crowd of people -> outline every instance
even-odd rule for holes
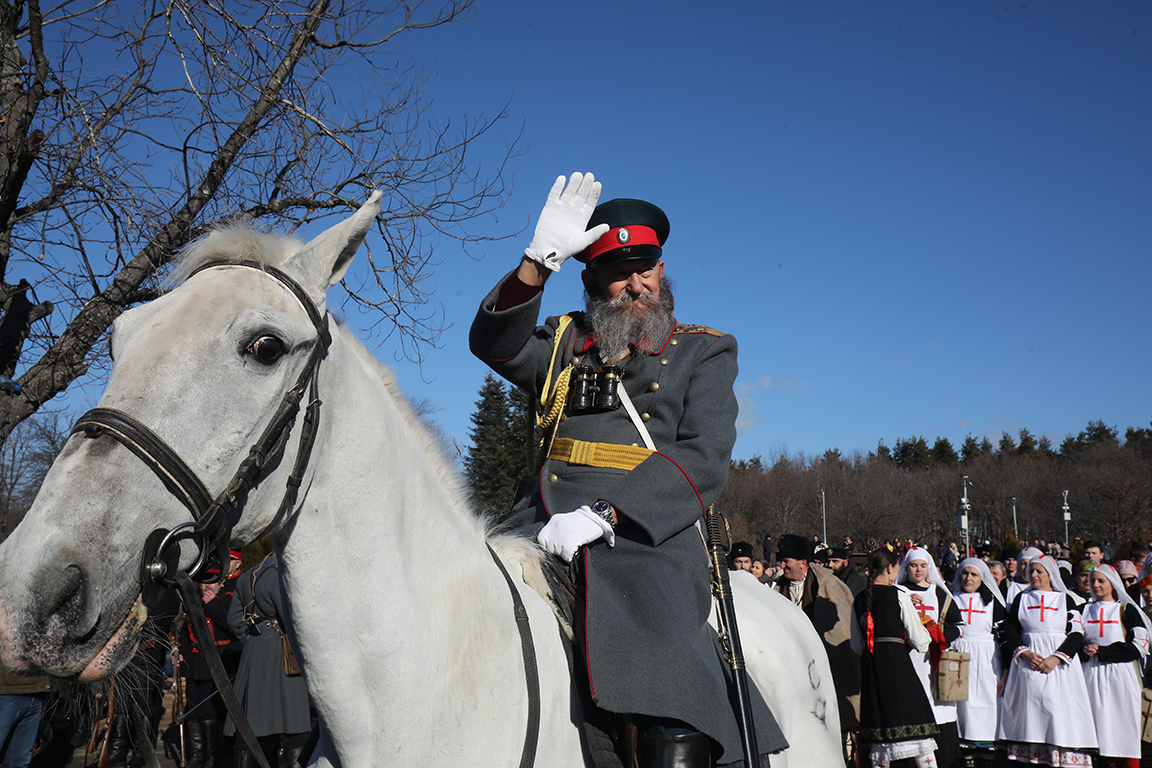
[[[755,559],[752,545],[738,541],[729,552],[730,568],[751,571],[760,581],[789,597],[811,618],[827,649],[838,696],[849,765],[941,767],[991,766],[1006,760],[1046,766],[1135,766],[1151,764],[1141,705],[1144,689],[1152,686],[1149,639],[1152,628],[1152,560],[1147,546],[1133,541],[1118,558],[1108,542],[1076,541],[1071,549],[1036,541],[1022,551],[986,544],[961,559],[959,546],[940,544],[931,551],[912,542],[888,543],[854,559],[849,547],[829,547],[797,535],[763,538],[763,559]],[[936,673],[944,658],[967,665],[966,696],[939,691]]]

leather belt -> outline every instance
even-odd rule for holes
[[[567,462],[575,465],[632,470],[656,451],[644,447],[592,442],[562,438],[556,438],[550,448],[546,458]]]

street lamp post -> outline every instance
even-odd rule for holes
[[[1011,497],[1013,518],[1014,536],[1017,540],[1018,543],[1019,541],[1017,519],[1016,500],[1016,496]]]
[[[823,524],[823,536],[822,540],[826,546],[828,544],[827,533],[826,507],[825,500],[825,491],[824,486],[821,486],[821,500]]]
[[[1065,547],[1070,549],[1068,529],[1068,525],[1070,520],[1070,508],[1068,502],[1068,490],[1063,490],[1063,513],[1065,528]]]
[[[963,493],[961,501],[962,512],[960,520],[961,528],[963,529],[965,541],[965,558],[969,557],[969,524],[968,520],[971,507],[967,494],[968,480],[968,475],[962,475],[963,487]]]

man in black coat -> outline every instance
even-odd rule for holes
[[[851,554],[846,547],[831,547],[830,552],[829,567],[848,587],[854,598],[868,586],[867,575],[863,568],[851,562]]]
[[[663,210],[643,200],[617,199],[597,206],[600,190],[591,175],[573,174],[569,183],[557,178],[520,265],[484,297],[469,334],[472,352],[511,383],[535,396],[541,404],[538,423],[547,433],[538,475],[513,508],[512,520],[536,535],[543,549],[577,566],[581,651],[594,702],[604,711],[630,715],[638,728],[640,765],[730,763],[743,757],[715,631],[706,622],[711,605],[705,548],[695,525],[727,479],[738,411],[733,385],[737,370],[735,338],[709,327],[676,323],[661,254],[670,226]],[[587,265],[581,274],[588,310],[538,322],[545,281],[571,256]],[[782,749],[787,742],[757,693],[757,731],[761,753]]]

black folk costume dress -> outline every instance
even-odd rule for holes
[[[1043,591],[1029,588],[1016,596],[1005,619],[1001,649],[1002,663],[1008,669],[997,739],[1006,742],[1009,759],[1051,766],[1090,766],[1092,762],[1087,750],[1096,750],[1097,744],[1094,722],[1078,653],[1083,644],[1083,623],[1070,595],[1063,591]],[[1021,657],[1026,649],[1045,657],[1056,655],[1064,661],[1047,675],[1035,670]],[[1048,555],[1040,558],[1055,579],[1059,579],[1055,564]]]
[[[861,676],[860,739],[870,745],[873,765],[887,765],[891,761],[933,754],[936,749],[935,737],[938,733],[932,706],[921,685],[908,651],[926,652],[931,641],[906,593],[893,586],[871,585],[854,599],[851,644],[860,653]],[[867,628],[869,611],[872,618],[871,639]]]
[[[642,438],[624,407],[607,411],[567,410],[558,424],[552,451],[513,508],[511,522],[534,536],[553,514],[567,513],[603,498],[621,513],[613,548],[600,538],[576,554],[582,648],[578,650],[595,704],[606,711],[682,721],[712,738],[719,746],[718,764],[743,760],[739,730],[729,697],[728,672],[715,630],[706,622],[712,606],[706,550],[695,524],[720,493],[728,474],[738,408],[733,388],[738,366],[736,339],[705,326],[677,325],[657,353],[633,352],[624,362],[620,379],[655,444],[655,452],[644,451]],[[562,371],[573,359],[596,368],[601,363],[582,313],[573,313],[556,339],[562,318],[550,317],[538,326],[542,292],[512,307],[499,308],[502,291],[515,272],[507,274],[482,301],[470,332],[470,350],[498,374],[535,398],[553,390]],[[761,754],[782,750],[788,744],[767,706],[753,685],[756,730]],[[641,453],[643,458],[631,468],[612,466],[613,459]]]
[[[1085,646],[1094,644],[1100,647],[1094,656],[1081,655],[1089,700],[1094,718],[1100,756],[1128,758],[1141,758],[1141,737],[1142,716],[1141,709],[1142,685],[1139,663],[1149,652],[1148,622],[1134,603],[1126,601],[1105,601],[1093,599],[1082,607]],[[1116,576],[1114,589],[1122,591],[1120,579]]]

